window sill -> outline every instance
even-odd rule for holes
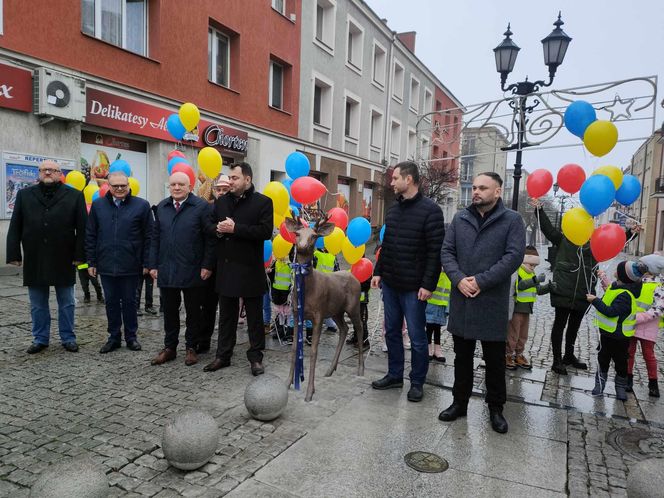
[[[316,38],[313,38],[313,43],[329,55],[334,56],[334,48],[329,46]]]
[[[409,111],[417,115],[419,114],[419,110],[415,108],[414,109],[411,105],[411,107],[409,107]]]
[[[358,138],[346,135],[344,135],[344,140],[354,145],[358,145],[359,141],[359,139]]]
[[[385,90],[385,85],[372,79],[372,85],[377,88],[382,92],[386,91]]]
[[[331,128],[321,124],[313,123],[313,126],[314,130],[325,133],[331,133]]]
[[[281,12],[273,7],[272,6],[272,10],[281,17],[287,21],[294,25],[296,22],[294,21],[288,16],[284,13]]]
[[[269,109],[282,113],[289,116],[293,116],[291,115],[293,114],[285,110],[268,104]]]
[[[240,92],[231,88],[218,83],[216,83],[208,79],[208,83],[224,90],[228,91],[237,95],[240,95]]]
[[[159,60],[149,57],[150,56],[140,54],[127,49],[91,35],[82,31],[81,30],[81,34],[85,37],[105,45],[119,50],[126,53],[157,64],[162,64]]]
[[[403,98],[396,95],[392,95],[392,99],[398,103],[401,104],[403,103]]]
[[[362,70],[350,61],[347,60],[345,64],[347,68],[348,68],[360,76],[362,76]]]

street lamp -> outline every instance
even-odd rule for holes
[[[527,105],[527,98],[542,87],[547,87],[552,84],[557,69],[562,63],[571,39],[562,29],[563,22],[560,11],[557,21],[553,23],[556,28],[542,41],[545,65],[549,67],[549,78],[548,82],[541,80],[530,82],[527,77],[525,81],[514,83],[506,87],[507,78],[513,69],[520,49],[511,38],[512,34],[509,23],[504,35],[505,39],[494,50],[497,71],[501,76],[501,89],[505,92],[510,92],[518,97],[509,102],[517,125],[516,143],[500,149],[504,151],[516,150],[516,160],[514,166],[514,180],[512,204],[512,209],[516,211],[518,207],[518,196],[522,165],[521,161],[523,148],[530,146],[525,138],[526,126],[528,119],[525,115],[532,113],[533,109],[541,103],[537,98],[532,105]]]

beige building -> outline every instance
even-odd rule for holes
[[[505,182],[506,172],[507,152],[501,150],[501,147],[507,147],[509,143],[501,132],[493,126],[466,128],[463,133],[462,140],[462,155],[460,164],[459,187],[459,195],[458,206],[460,210],[471,204],[472,194],[472,185],[473,177],[481,172],[497,172]],[[505,189],[504,200],[508,191]]]

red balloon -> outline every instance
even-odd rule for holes
[[[264,266],[266,269],[270,267],[273,261],[272,255],[268,261],[264,263]]]
[[[99,190],[99,193],[100,197],[104,197],[110,189],[110,185],[108,183],[104,183]]]
[[[89,215],[92,205],[91,203],[86,203],[86,208]]]
[[[279,228],[280,233],[283,238],[287,241],[293,244],[297,243],[296,242],[296,234],[292,232],[288,231],[285,221],[283,222],[282,222]]]
[[[585,170],[581,166],[571,163],[564,166],[558,171],[557,178],[557,183],[562,190],[573,195],[580,190],[582,185],[586,178]]]
[[[369,259],[365,258],[362,258],[354,264],[353,264],[351,268],[351,272],[360,282],[364,282],[372,277],[373,271],[373,265]]]
[[[526,186],[529,196],[533,198],[538,198],[546,194],[551,188],[553,184],[553,177],[550,171],[543,169],[538,169],[533,172],[527,177]]]
[[[618,255],[623,248],[626,242],[626,236],[625,232],[620,225],[613,223],[607,223],[597,228],[593,233],[590,240],[590,245],[591,251],[595,259],[599,262],[607,261]]]
[[[344,209],[336,207],[329,210],[327,214],[329,215],[329,222],[332,222],[336,226],[345,231],[349,222],[348,215]]]
[[[294,180],[291,186],[291,195],[294,200],[304,205],[312,204],[318,200],[327,190],[325,186],[318,180],[312,177],[305,176],[307,177],[301,177]]]
[[[170,152],[169,152],[167,156],[167,162],[171,160],[174,157],[180,157],[186,159],[186,157],[183,152],[182,152],[178,150],[174,150]]]
[[[178,163],[174,165],[171,171],[171,174],[178,172],[183,172],[189,177],[190,181],[190,185],[193,190],[193,186],[194,187],[196,179],[195,174],[192,168],[189,164],[183,163]]]

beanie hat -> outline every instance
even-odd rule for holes
[[[664,272],[664,256],[656,253],[650,255],[644,256],[640,258],[639,262],[647,267],[647,272],[653,275],[658,275]]]
[[[640,282],[643,275],[639,268],[638,263],[634,262],[627,261],[623,261],[618,264],[616,271],[618,279],[623,283],[627,284]]]
[[[540,263],[540,259],[539,254],[536,248],[531,245],[527,245],[525,251],[524,264],[530,264],[537,267]]]

